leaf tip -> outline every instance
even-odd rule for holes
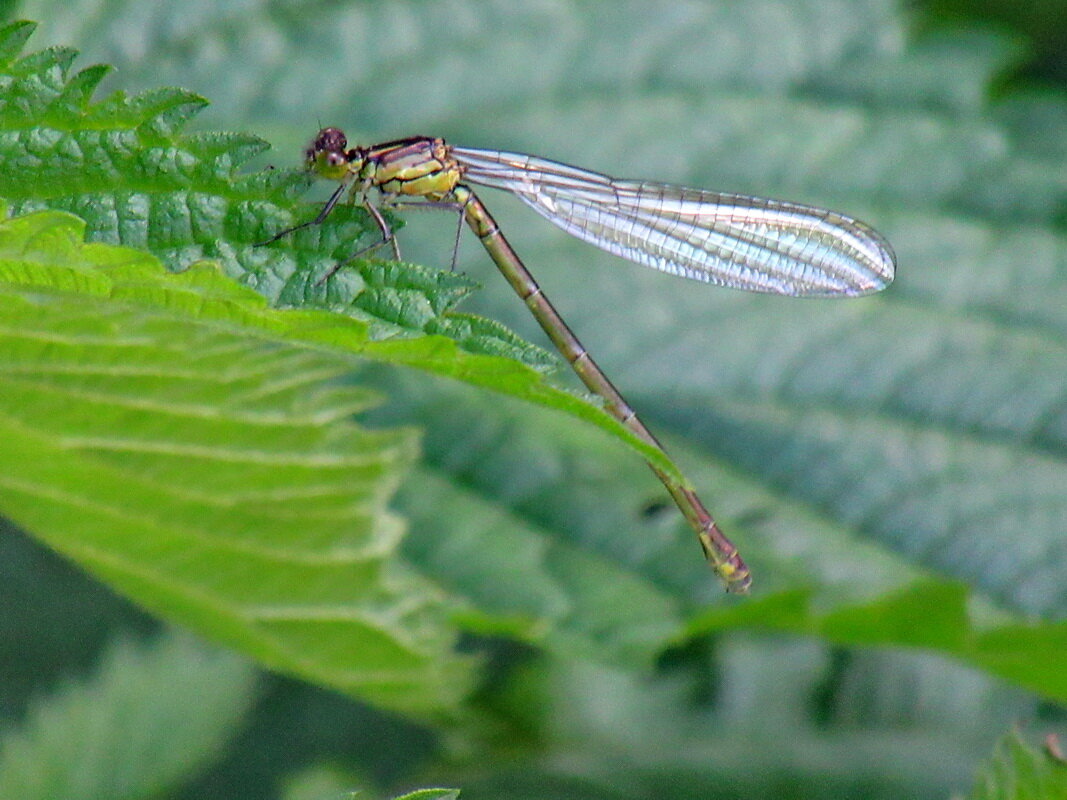
[[[35,31],[38,23],[28,20],[18,20],[0,28],[0,66],[8,66],[21,52],[25,44]]]

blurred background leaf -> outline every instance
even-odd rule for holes
[[[983,768],[970,795],[970,800],[1024,800],[1028,798],[1037,798],[1061,796],[1067,794],[1067,764],[1061,754],[1052,751],[1056,745],[1049,744],[1045,751],[1039,751],[1029,745],[1014,731],[999,742],[993,757]]]
[[[213,99],[199,126],[253,131],[278,145],[272,163],[289,166],[319,124],[340,124],[362,142],[426,132],[469,145],[524,150],[604,171],[829,205],[863,217],[887,233],[901,258],[898,281],[884,296],[852,302],[803,302],[694,287],[591,252],[502,197],[485,198],[516,246],[608,372],[676,453],[756,566],[760,593],[754,610],[722,604],[683,529],[642,467],[573,423],[437,381],[377,370],[365,378],[391,397],[373,423],[418,423],[426,432],[423,462],[396,502],[413,527],[403,546],[409,564],[464,601],[459,623],[472,632],[540,645],[550,657],[492,638],[486,687],[474,697],[479,717],[434,746],[427,732],[277,680],[237,753],[289,746],[296,755],[283,766],[235,758],[195,784],[196,797],[222,796],[235,785],[270,796],[275,774],[340,753],[362,762],[379,786],[439,782],[469,787],[464,796],[938,797],[967,788],[973,768],[1012,719],[1062,727],[1063,713],[1045,701],[935,655],[831,644],[904,642],[948,651],[983,640],[996,673],[1011,659],[1053,681],[1067,598],[1067,504],[1065,162],[1067,116],[1062,95],[1010,93],[991,103],[989,88],[1027,59],[1026,44],[986,27],[940,25],[919,35],[898,2],[627,3],[604,8],[589,2],[123,3],[87,3],[25,2],[17,13],[45,21],[34,45],[65,44],[120,67],[108,85],[135,91],[177,84]],[[464,307],[503,321],[537,343],[541,335],[469,240],[459,266],[486,284]],[[406,257],[446,267],[452,221],[423,215],[403,231]],[[822,633],[828,640],[711,632],[739,625]],[[887,603],[917,586],[934,587],[916,603]],[[313,711],[317,729],[293,736],[292,723]]]
[[[957,26],[977,23],[1011,32],[1028,46],[1026,55],[1015,68],[1001,76],[1006,84],[1004,91],[1014,91],[1026,86],[1038,86],[1067,88],[1067,6],[1057,0],[1031,0],[1025,3],[1018,3],[1011,0],[923,0],[918,5],[924,7],[923,23],[928,26]]]
[[[204,647],[189,637],[168,633],[142,645],[119,639],[112,644],[89,677],[78,683],[68,682],[48,698],[35,700],[22,724],[0,736],[0,796],[30,800],[53,800],[60,797],[81,800],[130,800],[166,796],[192,772],[219,759],[228,740],[240,729],[255,697],[256,674],[251,663],[232,654]]]

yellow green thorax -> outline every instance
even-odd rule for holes
[[[448,196],[460,180],[460,169],[450,155],[444,140],[419,137],[376,146],[365,151],[360,177],[367,179],[386,195],[401,195],[425,197],[432,200],[439,200]]]
[[[451,156],[449,148],[441,138],[415,137],[368,147],[347,148],[347,140],[342,131],[335,128],[323,128],[306,151],[307,167],[324,178],[343,182],[353,180],[352,191],[359,193],[373,186],[379,188],[383,194],[425,197],[431,200],[440,200],[450,196],[462,176],[460,167]]]

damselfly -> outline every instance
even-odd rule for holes
[[[390,242],[399,256],[392,230],[367,194],[377,188],[385,206],[426,205],[454,208],[477,235],[495,263],[588,389],[603,400],[606,410],[645,442],[663,449],[555,310],[503,235],[492,216],[467,184],[507,190],[566,232],[624,258],[683,277],[756,292],[819,297],[854,296],[880,291],[894,279],[894,254],[884,238],[867,225],[843,214],[795,203],[678,187],[659,183],[622,180],[529,155],[451,146],[439,138],[415,137],[368,147],[349,147],[345,135],[335,127],[321,130],[306,152],[307,168],[340,184],[315,219],[276,235],[271,242],[303,226],[321,223],[347,192],[352,201],[362,204],[378,224],[383,238],[357,256]],[[750,573],[734,545],[721,531],[694,491],[650,462],[651,467],[696,532],[705,555],[730,592],[746,592],[751,582]]]

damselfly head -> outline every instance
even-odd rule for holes
[[[305,152],[307,168],[325,178],[341,181],[350,170],[350,166],[357,151],[346,151],[347,139],[345,135],[340,129],[330,127],[320,130]]]

